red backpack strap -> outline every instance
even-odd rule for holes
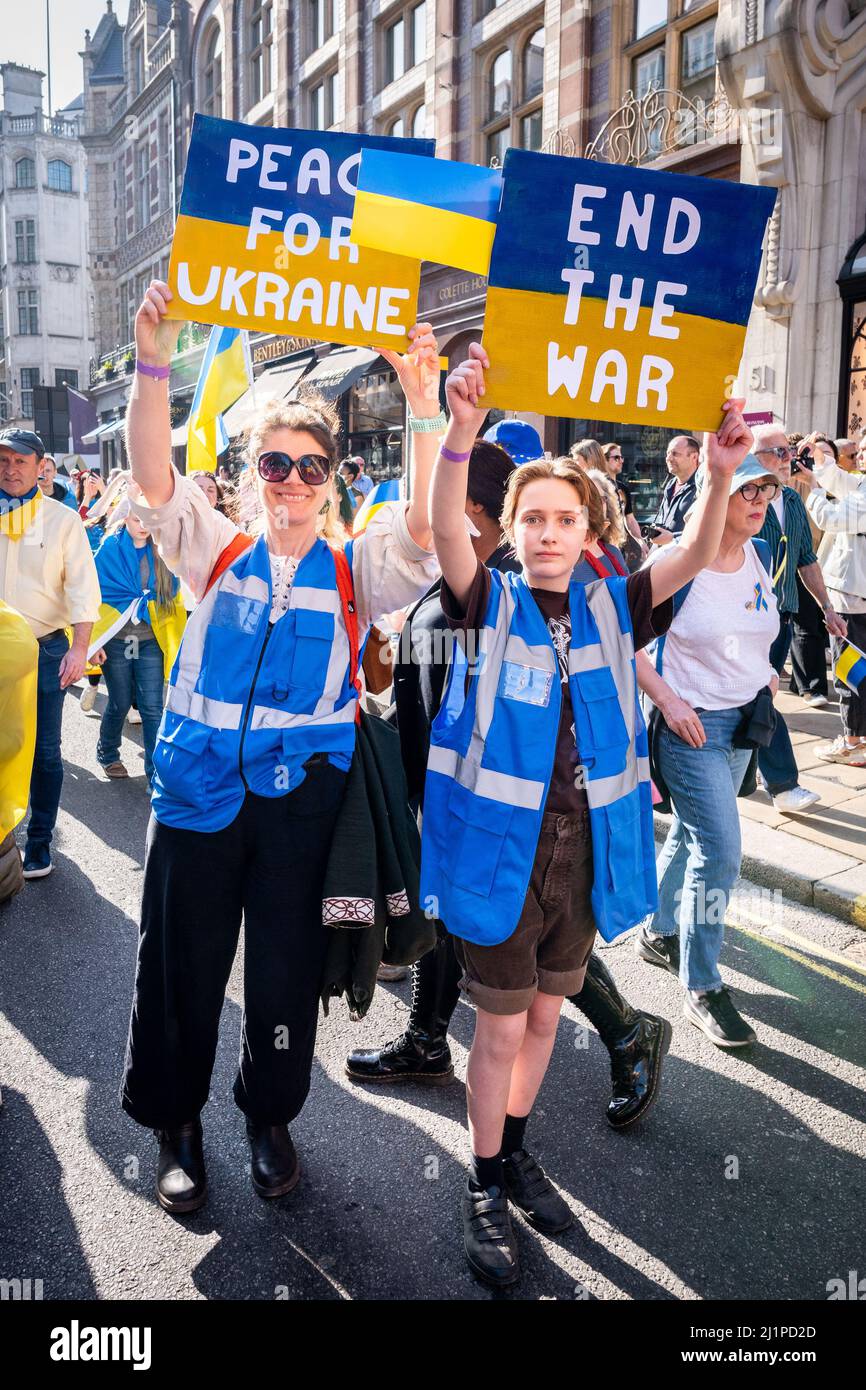
[[[360,721],[360,704],[361,688],[358,671],[359,665],[359,634],[357,613],[351,567],[345,551],[333,548],[332,553],[335,561],[337,586],[350,647],[350,682],[355,688],[358,694],[358,702],[356,706],[356,722]]]
[[[224,549],[220,553],[214,566],[202,597],[206,595],[229,566],[245,551],[253,544],[253,539],[249,536],[242,532],[238,532]]]

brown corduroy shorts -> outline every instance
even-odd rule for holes
[[[596,932],[591,903],[593,876],[592,847],[588,811],[562,815],[546,811],[544,815],[528,890],[518,924],[511,936],[496,946],[482,946],[454,937],[456,952],[463,970],[462,987],[475,1005],[493,1014],[508,1015],[525,1012],[538,993],[568,996],[581,991]]]

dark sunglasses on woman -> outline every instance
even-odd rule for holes
[[[261,454],[257,463],[258,473],[265,482],[277,484],[285,482],[289,477],[293,468],[297,470],[299,476],[305,484],[315,487],[325,484],[330,476],[331,462],[328,457],[316,454],[305,454],[296,459],[283,452],[271,451]]]

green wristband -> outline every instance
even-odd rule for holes
[[[447,426],[447,418],[444,410],[434,417],[415,417],[410,410],[408,420],[411,432],[428,433],[443,433]]]

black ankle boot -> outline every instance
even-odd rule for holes
[[[251,1176],[253,1185],[257,1193],[264,1198],[278,1198],[290,1192],[297,1184],[300,1178],[300,1164],[287,1125],[265,1125],[255,1124],[248,1119],[246,1125],[251,1153]]]
[[[460,968],[450,938],[444,938],[413,966],[413,987],[411,1011],[407,1031],[380,1049],[356,1049],[347,1057],[346,1072],[352,1080],[385,1083],[403,1081],[413,1081],[431,1085],[445,1085],[453,1079],[453,1067],[446,1033],[459,995]]]
[[[203,1155],[201,1122],[198,1118],[175,1129],[154,1131],[159,1142],[157,1182],[157,1195],[160,1206],[174,1214],[190,1213],[201,1207],[206,1198],[206,1173]]]
[[[657,1098],[664,1056],[670,1045],[672,1025],[665,1019],[635,1010],[620,994],[609,971],[594,951],[589,960],[583,991],[571,997],[571,1002],[594,1024],[611,1057],[612,1096],[605,1115],[613,1128],[625,1128],[647,1114]]]

